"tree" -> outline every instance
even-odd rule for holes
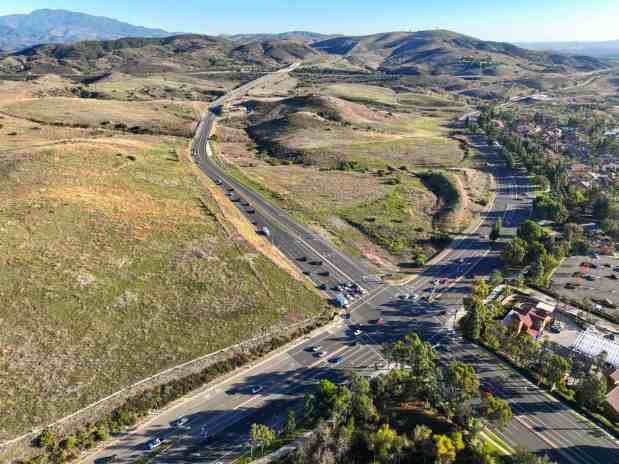
[[[606,377],[604,375],[594,374],[585,377],[576,390],[576,399],[579,404],[594,411],[600,411],[602,406],[605,402],[608,388]]]
[[[566,223],[563,228],[563,234],[565,238],[570,245],[570,247],[573,247],[573,244],[577,242],[582,240],[584,235],[584,231],[583,227],[577,224],[573,223]]]
[[[503,274],[502,274],[500,270],[496,269],[490,274],[489,280],[491,287],[495,287],[502,284],[504,280]]]
[[[288,411],[286,422],[284,428],[284,435],[289,438],[293,438],[296,431],[297,426],[296,421],[296,416],[294,410],[290,409]]]
[[[494,425],[502,429],[508,425],[512,418],[512,411],[509,405],[506,401],[497,398],[492,395],[483,395],[481,406],[481,410],[484,417]]]
[[[546,272],[542,259],[536,259],[531,265],[529,272],[529,277],[531,281],[537,284],[543,284],[544,277]]]
[[[445,377],[446,385],[451,392],[452,397],[457,403],[462,403],[478,396],[480,384],[479,379],[474,369],[471,365],[456,361],[451,363],[447,369]]]
[[[476,277],[473,282],[471,290],[471,296],[482,301],[486,299],[490,293],[490,289],[485,279],[481,277]]]
[[[557,464],[550,461],[550,459],[546,456],[541,457],[529,452],[523,451],[518,451],[511,456],[511,464]]]
[[[502,259],[508,264],[512,266],[520,266],[524,264],[526,257],[528,253],[528,243],[520,238],[515,238],[507,243],[504,250],[502,255]]]
[[[400,436],[387,424],[383,424],[378,430],[369,436],[368,447],[373,453],[375,459],[382,463],[388,463],[393,462],[394,455],[399,455],[406,444],[406,440]]]
[[[309,393],[304,394],[303,415],[305,421],[311,421],[314,417],[315,412],[316,402],[315,396]]]
[[[490,233],[489,238],[492,242],[494,242],[499,239],[501,235],[502,225],[502,219],[498,218],[494,224]]]
[[[436,459],[436,463],[441,464],[449,464],[455,461],[456,455],[456,448],[452,440],[448,436],[444,435],[434,435],[434,454]]]
[[[402,340],[397,341],[389,346],[387,353],[391,360],[405,365],[407,371],[412,379],[423,383],[431,379],[435,370],[437,357],[429,343],[425,342],[415,333],[410,333]]]
[[[463,322],[463,330],[465,335],[468,339],[476,341],[480,339],[482,328],[482,311],[479,307],[484,305],[476,299],[471,299],[474,300],[472,304],[466,317]]]
[[[550,386],[552,391],[556,388],[557,384],[563,381],[571,366],[571,361],[564,357],[550,352],[546,352],[542,359],[540,367],[540,374],[543,380]]]
[[[266,425],[253,423],[251,429],[250,437],[252,445],[252,455],[253,453],[253,448],[259,446],[261,449],[261,454],[265,453],[264,452],[264,448],[267,448],[272,445],[276,437],[275,433],[268,427]]]
[[[526,282],[524,276],[521,274],[519,274],[514,280],[513,285],[518,288],[523,288],[526,286]]]
[[[531,220],[527,220],[520,226],[517,232],[517,236],[526,242],[531,243],[537,241],[541,241],[546,235],[546,234],[542,227],[535,222]]]
[[[606,196],[599,196],[593,203],[593,214],[598,221],[603,221],[609,217],[611,206],[610,199]]]
[[[536,241],[529,243],[528,251],[526,261],[530,263],[537,261],[543,262],[543,260],[547,254],[547,251],[544,245],[541,242]]]
[[[54,448],[57,444],[57,440],[56,436],[53,432],[49,430],[45,430],[38,436],[36,441],[38,446],[42,448],[50,449]]]
[[[427,264],[428,257],[424,254],[420,254],[416,256],[415,261],[415,265],[416,267],[420,267],[425,266],[426,262]]]

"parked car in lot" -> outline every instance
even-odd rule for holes
[[[312,346],[311,351],[316,352],[320,352],[322,350],[322,346],[321,345],[317,345],[313,347]]]
[[[556,320],[551,324],[550,329],[553,333],[560,333],[562,330],[563,326],[561,322]]]
[[[329,362],[334,365],[338,365],[342,363],[344,359],[342,356],[339,356],[329,359]]]
[[[264,388],[263,386],[256,386],[252,388],[251,393],[255,395],[261,392]]]
[[[363,332],[359,329],[358,329],[353,332],[353,335],[357,337],[361,335],[362,335]]]

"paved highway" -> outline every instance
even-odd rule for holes
[[[509,172],[498,164],[491,149],[479,142],[477,148],[493,160],[497,186],[496,200],[477,230],[453,242],[437,261],[410,283],[389,287],[372,275],[372,270],[336,249],[328,242],[228,176],[212,158],[208,141],[216,115],[208,113],[199,127],[194,144],[194,159],[206,175],[218,182],[237,206],[258,228],[268,226],[274,244],[318,285],[325,284],[333,295],[332,287],[342,282],[355,282],[368,292],[355,302],[350,320],[334,323],[318,333],[266,358],[258,364],[211,388],[201,391],[158,414],[145,424],[83,460],[87,462],[131,462],[148,454],[145,443],[156,436],[166,440],[170,447],[153,457],[153,461],[162,463],[183,462],[232,463],[247,449],[249,429],[254,421],[281,428],[288,408],[300,408],[302,395],[321,378],[342,379],[350,370],[373,375],[384,366],[380,346],[413,330],[434,344],[446,360],[457,358],[472,364],[486,384],[499,396],[510,402],[515,418],[501,436],[509,445],[547,454],[559,463],[611,464],[619,462],[617,442],[600,429],[528,382],[493,356],[459,337],[453,329],[454,320],[472,279],[477,275],[487,275],[499,266],[500,244],[494,245],[486,240],[492,225],[500,215],[509,234],[529,215],[530,206],[528,178],[521,173]],[[214,104],[219,105],[231,98],[237,98],[252,87],[274,76],[270,75],[237,89]],[[398,298],[404,293],[434,296],[432,304],[419,304]],[[185,417],[190,421],[179,428],[171,425],[178,417]],[[312,349],[319,346],[325,357],[318,357]],[[356,338],[352,332],[357,329],[363,332]]]

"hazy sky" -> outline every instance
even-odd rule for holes
[[[397,30],[448,29],[489,40],[522,41],[610,40],[619,39],[619,0],[295,0],[61,0],[0,0],[0,14],[26,13],[38,8],[60,8],[111,17],[139,25],[158,27],[168,30],[209,34],[248,32],[278,32],[290,30],[308,30],[327,33],[364,34]]]

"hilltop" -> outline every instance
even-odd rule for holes
[[[190,34],[161,38],[130,38],[102,41],[88,41],[65,45],[61,44],[38,45],[10,55],[0,61],[0,71],[11,73],[20,72],[70,74],[83,74],[115,70],[128,73],[169,72],[184,72],[216,67],[227,67],[232,68],[245,65],[255,65],[263,67],[273,67],[299,60],[317,52],[300,42],[287,40],[274,40],[240,45],[225,39],[203,35]]]
[[[7,50],[18,50],[44,43],[68,43],[87,40],[102,40],[129,37],[162,37],[171,35],[170,33],[160,29],[154,29],[133,25],[112,19],[63,10],[41,9],[28,14],[0,16],[0,49]]]
[[[363,36],[336,37],[311,44],[314,48],[328,54],[341,55],[342,59],[353,65],[386,72],[412,74],[424,73],[462,75],[479,73],[480,65],[484,67],[485,73],[496,75],[529,71],[544,72],[558,72],[589,71],[605,67],[605,63],[596,58],[527,50],[508,43],[485,41],[450,31],[435,30],[414,32],[393,32]]]

